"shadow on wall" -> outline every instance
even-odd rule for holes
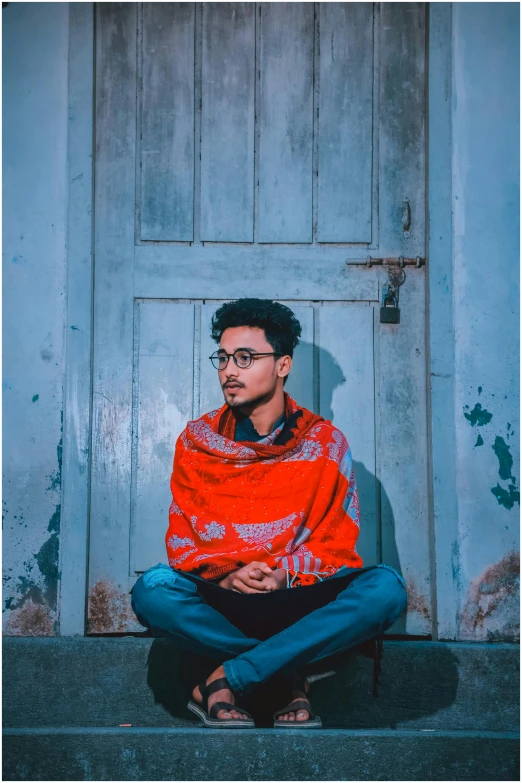
[[[356,548],[366,566],[382,562],[392,567],[403,577],[396,541],[393,511],[387,494],[379,479],[363,463],[356,460],[352,453],[360,508],[360,532]],[[296,349],[294,357],[295,361],[290,393],[298,403],[311,408],[340,428],[350,443],[350,432],[345,432],[342,424],[337,422],[333,408],[334,391],[346,383],[345,372],[349,372],[349,368],[343,369],[333,355],[325,349],[306,342],[301,342]],[[418,601],[410,587],[408,593],[408,610],[422,613],[427,620],[430,616],[429,610],[423,600]],[[406,634],[406,612],[393,625],[390,634]],[[314,364],[317,369],[317,379],[312,395],[310,391],[310,379],[314,377]],[[368,438],[373,439],[375,435],[372,422],[372,431],[368,433]],[[386,540],[386,550],[382,552],[381,541]],[[358,402],[358,409],[366,407]]]

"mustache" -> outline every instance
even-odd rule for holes
[[[236,381],[229,381],[229,382],[224,383],[222,388],[225,388],[229,386],[230,385],[238,386],[242,388],[244,388],[244,384],[241,383]]]

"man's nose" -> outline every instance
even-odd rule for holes
[[[224,371],[225,376],[227,380],[232,377],[237,378],[239,373],[239,369],[234,362],[231,357],[227,366]]]

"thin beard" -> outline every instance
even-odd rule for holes
[[[249,407],[258,403],[269,401],[272,397],[269,392],[268,394],[260,395],[255,398],[246,400],[241,402],[237,402],[233,401],[232,403],[228,402],[228,406],[233,409],[240,408]]]

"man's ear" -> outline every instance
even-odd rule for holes
[[[279,377],[286,377],[290,372],[292,365],[292,358],[288,355],[279,358],[279,364],[277,373]]]

